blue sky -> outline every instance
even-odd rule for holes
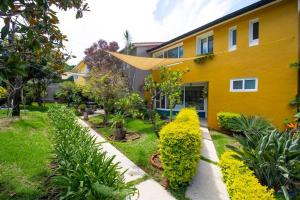
[[[78,57],[69,61],[70,64],[76,64],[85,57],[83,51],[94,42],[100,39],[104,39],[108,41],[117,41],[120,47],[124,46],[123,32],[128,29],[132,36],[134,42],[166,41],[234,11],[258,1],[259,0],[125,0],[87,0],[91,11],[85,13],[82,19],[75,19],[75,12],[59,12],[60,26],[61,30],[68,36],[68,41],[66,44],[67,51]]]

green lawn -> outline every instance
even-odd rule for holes
[[[150,122],[138,119],[126,119],[126,124],[125,126],[128,131],[140,133],[142,138],[129,142],[125,142],[109,141],[126,155],[129,159],[142,168],[157,179],[159,179],[160,175],[156,169],[152,167],[149,161],[151,155],[157,151],[158,147],[158,139],[153,130],[152,125]],[[109,127],[105,127],[103,128],[99,128],[96,130],[107,138],[112,134],[112,129]],[[89,119],[90,122],[98,124],[102,122],[102,116],[97,116]]]
[[[21,118],[6,118],[6,111],[1,109],[0,114],[0,194],[0,199],[37,199],[45,195],[45,189],[43,185],[44,178],[48,175],[49,171],[48,165],[51,154],[51,145],[48,136],[49,127],[46,113],[37,111],[21,112]],[[45,107],[41,109],[45,112]]]
[[[230,144],[233,145],[237,145],[237,143],[234,137],[230,136],[220,132],[213,130],[211,130],[210,133],[214,144],[219,158],[227,148],[226,145]]]

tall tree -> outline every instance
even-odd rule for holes
[[[84,61],[89,68],[96,68],[102,72],[105,73],[111,70],[115,71],[119,71],[120,62],[118,59],[113,56],[112,56],[106,51],[116,52],[119,48],[119,47],[118,43],[114,41],[110,42],[109,43],[102,39],[101,39],[96,43],[92,44],[92,46],[88,48],[84,51],[85,55]]]
[[[3,0],[0,4],[0,17],[5,25],[1,28],[0,51],[0,82],[4,82],[8,86],[10,93],[10,102],[13,109],[12,116],[20,116],[20,111],[19,106],[21,99],[21,91],[23,84],[35,77],[37,71],[41,72],[45,75],[49,75],[49,70],[52,72],[60,72],[62,65],[70,56],[64,53],[63,41],[66,41],[66,36],[62,34],[57,25],[59,22],[54,9],[64,10],[75,9],[77,10],[76,18],[82,17],[82,12],[89,10],[85,0],[71,0],[67,1],[63,0]]]
[[[108,123],[108,118],[109,114],[113,111],[115,104],[118,100],[126,95],[127,95],[128,91],[127,90],[125,78],[122,76],[121,72],[114,72],[110,70],[105,72],[96,68],[95,67],[92,71],[91,76],[87,83],[86,87],[84,89],[84,94],[90,98],[95,100],[98,105],[102,105],[105,115],[104,120],[104,124]]]
[[[125,46],[124,51],[126,55],[132,55],[134,51],[134,46],[132,42],[132,37],[128,30],[125,30],[124,34],[123,34],[125,42]],[[127,71],[128,81],[128,86],[131,91],[135,90],[134,89],[134,85],[136,74],[136,69],[127,64],[125,64],[126,69],[123,70]]]

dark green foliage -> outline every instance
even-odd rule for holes
[[[77,107],[80,105],[83,100],[82,90],[80,86],[76,85],[74,82],[70,81],[65,81],[60,84],[59,90],[55,93],[55,97],[60,99],[67,103],[69,105],[67,106],[72,106]]]
[[[202,64],[206,62],[208,60],[212,60],[214,58],[214,54],[210,53],[209,54],[201,55],[197,58],[195,60],[194,58],[194,62],[198,64]]]
[[[290,190],[294,188],[294,181],[300,180],[300,138],[294,137],[292,133],[286,132],[281,133],[276,130],[266,130],[258,132],[249,132],[248,130],[243,132],[245,136],[241,135],[236,135],[235,137],[242,147],[238,148],[232,146],[228,146],[237,153],[239,159],[245,162],[248,167],[254,171],[256,176],[261,182],[269,187],[273,187],[277,192],[282,186]]]
[[[247,116],[241,115],[240,117],[236,118],[236,117],[231,119],[229,122],[231,131],[239,133],[245,133],[243,132],[251,133],[255,134],[255,133],[259,134],[259,133],[268,131],[269,130],[273,129],[273,125],[267,120],[261,117],[257,116]]]
[[[124,182],[123,173],[119,172],[120,168],[117,163],[113,164],[114,157],[109,158],[103,150],[102,150],[100,145],[96,143],[95,138],[88,133],[88,129],[81,127],[77,122],[74,113],[65,107],[56,105],[49,109],[48,114],[53,126],[53,138],[56,157],[55,161],[58,165],[51,183],[60,191],[60,198],[63,199],[111,199],[116,200],[129,198],[136,193],[136,189]]]
[[[134,92],[118,100],[115,104],[116,110],[118,110],[118,112],[121,112],[124,116],[128,117],[137,118],[144,118],[144,114],[146,111],[145,104],[143,98],[137,93]]]
[[[225,130],[230,131],[232,130],[232,125],[231,121],[236,118],[240,118],[240,114],[236,113],[226,112],[219,112],[218,114],[217,112],[217,117],[218,125],[219,127]]]

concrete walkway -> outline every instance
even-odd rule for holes
[[[136,165],[117,149],[112,145],[108,142],[104,138],[91,128],[89,126],[87,123],[80,119],[78,119],[79,124],[83,126],[88,128],[91,135],[95,137],[97,142],[103,142],[102,147],[104,151],[106,151],[109,157],[115,156],[114,163],[118,162],[122,172],[127,170],[124,175],[125,182],[129,182],[143,177],[146,173],[140,168]],[[177,200],[173,196],[166,191],[164,187],[163,187],[158,183],[152,179],[147,180],[142,182],[136,185],[136,187],[139,191],[139,195],[137,195],[132,199],[137,200]]]
[[[222,179],[222,175],[219,167],[214,164],[201,160],[199,165],[198,170],[186,192],[186,196],[192,200],[230,200],[226,187]],[[212,161],[217,162],[219,161],[212,139],[207,128],[201,127],[202,133],[202,149],[201,154],[206,158]]]

